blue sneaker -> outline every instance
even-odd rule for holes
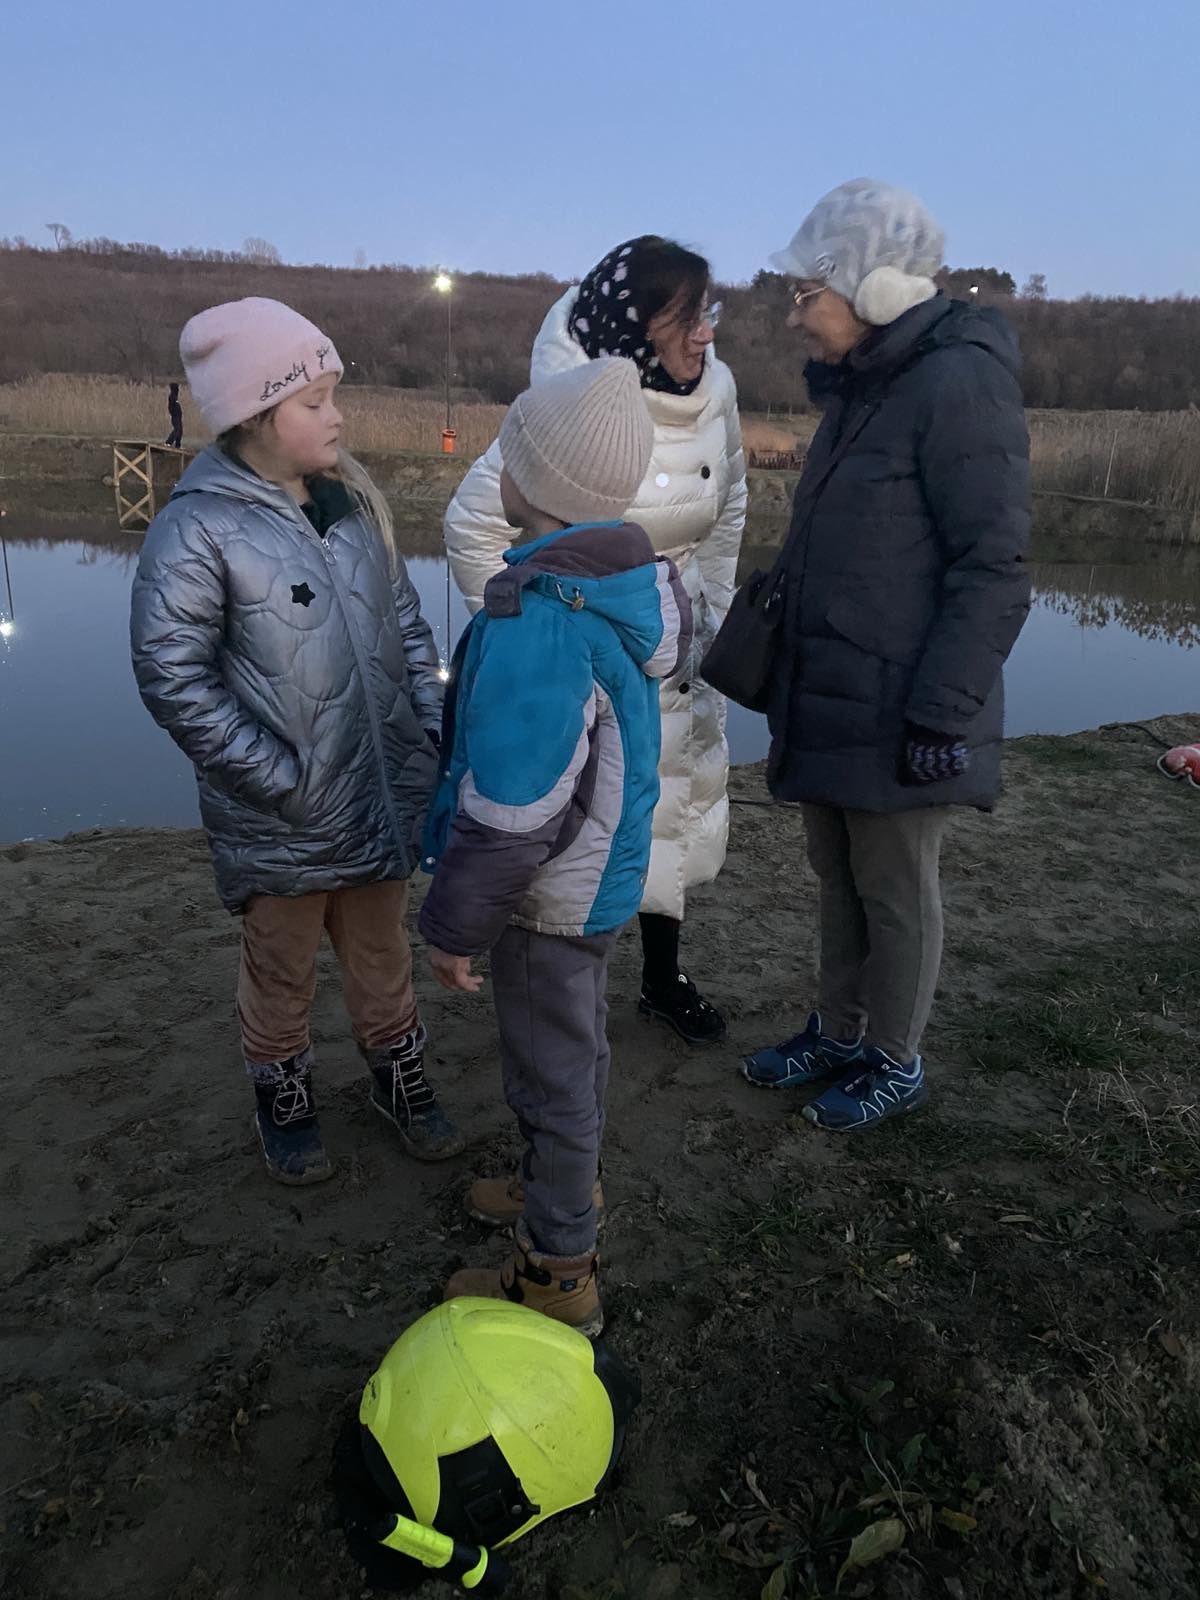
[[[929,1097],[921,1058],[918,1054],[908,1065],[897,1062],[881,1050],[873,1047],[863,1051],[860,1065],[803,1107],[803,1115],[822,1130],[839,1132],[860,1131],[889,1118],[917,1109]]]
[[[845,1043],[822,1035],[820,1014],[813,1010],[803,1032],[776,1046],[764,1048],[742,1059],[739,1069],[748,1082],[758,1087],[783,1088],[810,1084],[844,1071],[863,1057],[862,1037]]]

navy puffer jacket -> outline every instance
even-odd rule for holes
[[[1002,668],[1029,611],[1030,582],[1023,564],[1030,524],[1029,445],[1017,375],[1019,361],[1015,337],[1002,316],[938,296],[873,333],[837,368],[810,365],[810,386],[827,407],[795,497],[792,526],[803,530],[790,560],[783,643],[775,662],[768,713],[772,737],[768,782],[775,797],[881,813],[939,804],[992,805],[999,792],[1003,707]],[[920,787],[901,781],[906,722],[965,738],[972,756],[962,777]],[[827,472],[840,445],[846,452]]]
[[[195,459],[147,533],[133,586],[131,624],[133,664],[144,703],[196,766],[202,820],[209,833],[219,894],[236,911],[254,894],[294,896],[410,876],[418,858],[419,834],[438,765],[429,731],[439,728],[443,693],[436,648],[402,559],[391,563],[377,532],[338,483],[324,481],[323,490],[342,499],[322,537],[289,495],[211,445]]]

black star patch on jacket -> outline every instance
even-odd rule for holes
[[[306,582],[291,586],[292,598],[293,602],[307,607],[316,596]]]

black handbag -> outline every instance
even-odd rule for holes
[[[702,661],[700,671],[703,680],[725,697],[753,711],[766,712],[769,693],[772,663],[777,651],[786,582],[779,560],[768,572],[757,568],[735,594],[725,618]]]
[[[801,537],[806,532],[819,495],[831,475],[878,406],[878,401],[865,406],[857,418],[846,426],[828,462],[806,492],[807,503],[803,510],[797,507],[792,526],[775,562],[769,570],[756,569],[735,594],[727,615],[701,663],[700,676],[706,683],[739,705],[756,712],[766,712],[769,699],[773,665],[778,652],[786,605],[791,557]]]

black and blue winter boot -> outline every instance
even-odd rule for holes
[[[282,1184],[300,1186],[321,1182],[332,1176],[333,1168],[320,1136],[312,1085],[312,1050],[308,1048],[285,1060],[268,1063],[246,1063],[253,1082],[257,1103],[254,1124],[269,1175]]]
[[[373,1108],[396,1129],[407,1153],[419,1160],[434,1162],[451,1158],[465,1150],[465,1139],[443,1111],[424,1071],[425,1028],[419,1026],[391,1047],[360,1050],[368,1064],[372,1079],[370,1102]]]

